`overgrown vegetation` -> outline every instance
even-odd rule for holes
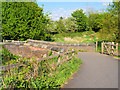
[[[39,62],[33,58],[29,59],[29,62],[28,59],[23,59],[25,58],[18,60],[20,61],[14,61],[14,63],[24,63],[24,66],[20,67],[17,67],[13,69],[11,69],[9,73],[6,70],[5,72],[3,71],[2,73],[7,74],[3,76],[3,83],[2,81],[3,87],[0,88],[39,88],[44,89],[49,88],[53,89],[51,88],[60,88],[61,85],[65,83],[74,72],[80,70],[78,69],[80,65],[81,64],[82,64],[81,60],[75,57],[74,57],[68,61],[67,61],[60,65],[57,65],[58,59],[58,57],[57,57],[50,59],[41,61]],[[51,55],[52,51],[49,53],[49,57]],[[13,62],[10,62],[8,63],[13,64]],[[7,52],[6,54],[8,55]]]
[[[66,33],[56,34],[53,36],[53,40],[56,42],[69,43],[94,43],[96,41],[100,41],[102,40],[98,37],[98,33],[96,33],[93,31],[87,31],[85,32],[79,32],[75,33],[71,32],[72,33]]]
[[[18,60],[20,57],[16,55],[10,54],[12,53],[8,50],[6,49],[8,48],[4,48],[3,45],[0,46],[1,48],[0,54],[2,58],[1,57],[2,61],[2,64],[0,65],[7,65],[9,63],[7,62],[12,62]]]

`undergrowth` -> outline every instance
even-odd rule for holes
[[[73,32],[65,33],[55,34],[53,37],[54,42],[58,42],[67,43],[94,43],[96,41],[100,41],[99,37],[98,36],[99,33],[95,33],[94,31],[88,31],[84,32],[80,32],[72,33]],[[65,38],[73,39],[71,40],[73,41],[69,40],[65,40]]]
[[[6,49],[8,48],[4,48],[2,44],[1,48],[3,49],[0,51],[0,54],[2,58],[1,57],[2,61],[2,64],[0,65],[7,65],[7,64],[10,60],[11,62],[14,61],[19,60],[17,59],[21,57],[18,57],[20,56],[14,55],[8,50]]]
[[[58,57],[56,57],[54,58],[45,60],[38,62],[34,59],[36,58],[25,59],[23,58],[18,61],[9,62],[10,64],[14,62],[15,63],[24,63],[24,66],[14,68],[9,71],[2,71],[3,79],[3,83],[2,81],[3,87],[0,88],[38,88],[42,89],[51,88],[51,89],[56,88],[60,88],[61,85],[64,84],[74,72],[79,70],[80,63],[81,64],[82,64],[81,60],[79,58],[73,57],[73,58],[69,60],[64,62],[63,64],[59,65],[57,65],[58,61]],[[52,50],[49,54],[50,57],[52,54]],[[10,55],[12,54],[8,54],[6,55]]]

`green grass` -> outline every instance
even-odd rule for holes
[[[53,37],[54,42],[68,43],[94,43],[96,41],[100,41],[100,40],[97,36],[96,38],[96,33],[93,31],[85,31],[87,32],[82,32],[70,33],[72,32],[67,33],[55,34]]]

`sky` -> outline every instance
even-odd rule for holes
[[[108,4],[112,2],[112,0],[55,0],[57,1],[53,0],[37,0],[37,3],[39,7],[43,7],[41,6],[44,5],[43,8],[43,12],[46,14],[48,12],[52,13],[49,15],[50,18],[54,20],[54,21],[59,20],[59,19],[61,16],[67,18],[67,17],[71,17],[71,13],[76,10],[79,9],[83,9],[83,12],[87,12],[87,11],[92,9],[94,11],[98,10],[99,12],[103,10],[101,9],[106,9],[108,5]]]

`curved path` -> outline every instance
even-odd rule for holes
[[[72,79],[67,83],[69,84],[65,84],[63,88],[118,88],[118,60],[113,58],[112,56],[104,55],[98,53],[92,52],[79,52],[78,57],[82,59],[83,65],[81,65],[80,69],[81,70],[77,72],[77,73],[73,75],[73,79]]]

